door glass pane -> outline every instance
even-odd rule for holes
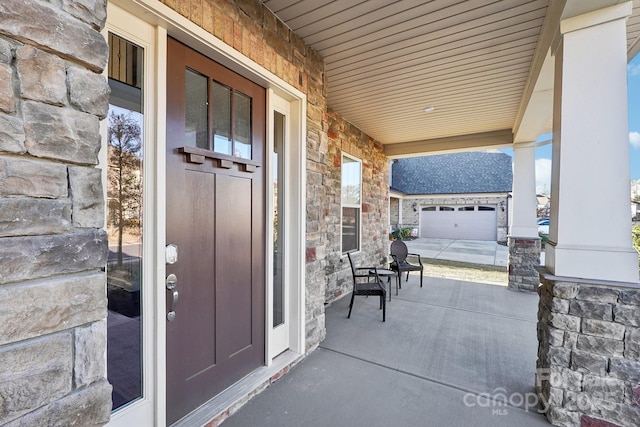
[[[143,205],[143,118],[142,91],[143,49],[117,36],[109,34],[110,59],[118,64],[109,64],[109,84],[111,88],[107,137],[108,141],[107,184],[107,227],[109,246],[109,255],[107,265],[108,326],[107,337],[107,352],[108,380],[113,386],[112,396],[114,410],[142,396],[142,340],[141,292],[143,257],[142,247],[143,229],[142,219]]]
[[[252,144],[251,137],[251,98],[237,91],[234,94],[235,101],[234,134],[234,156],[248,159],[252,159],[251,144]]]
[[[285,137],[284,134],[286,117],[278,112],[274,112],[274,152],[272,153],[273,173],[272,177],[274,210],[273,238],[274,242],[273,247],[273,260],[274,264],[273,269],[274,273],[273,282],[273,328],[284,323],[284,298],[283,263],[284,241],[284,225],[285,219],[282,199],[284,195],[284,141]]]
[[[185,145],[206,149],[209,149],[207,132],[208,116],[208,78],[188,69],[187,68],[185,81],[186,89],[186,107],[185,130]]]
[[[214,146],[213,150],[217,152],[230,155],[232,154],[231,121],[231,89],[214,81],[213,84],[213,130]]]

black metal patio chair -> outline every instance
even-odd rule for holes
[[[349,311],[348,318],[350,318],[355,295],[374,296],[380,296],[380,307],[383,312],[383,322],[386,322],[386,291],[383,283],[377,273],[377,267],[355,267],[353,260],[350,253],[347,253],[352,272],[353,280],[353,290],[349,307]]]
[[[412,253],[408,253],[408,249],[405,243],[400,240],[396,240],[391,243],[390,252],[393,259],[390,265],[390,270],[396,271],[398,275],[398,279],[401,287],[401,281],[400,279],[402,272],[407,272],[407,276],[406,281],[408,281],[410,271],[420,271],[420,287],[423,287],[423,274],[424,268],[419,254]],[[410,263],[406,260],[408,256],[416,257],[418,264]]]

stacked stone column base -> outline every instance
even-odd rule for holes
[[[615,426],[628,427],[640,425],[640,289],[630,284],[590,281],[583,279],[570,279],[556,277],[541,271],[541,281],[537,331],[539,343],[536,377],[536,390],[540,398],[542,408],[551,424],[558,426]]]
[[[508,285],[509,289],[523,291],[534,291],[538,288],[539,282],[539,275],[537,269],[540,264],[541,242],[540,238],[530,237],[524,238],[508,236],[509,255],[508,266]]]

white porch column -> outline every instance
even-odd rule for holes
[[[546,268],[554,276],[626,282],[638,282],[638,255],[632,247],[630,230],[631,222],[629,211],[630,197],[626,78],[626,19],[631,13],[631,1],[564,20],[561,24],[561,40],[555,55],[555,72],[550,236],[546,248]]]
[[[538,238],[538,232],[536,218],[537,204],[535,182],[535,142],[513,144],[513,151],[514,152],[513,187],[512,224],[510,228],[509,235],[513,237],[533,237]]]
[[[536,268],[540,263],[541,242],[537,232],[536,215],[537,203],[535,187],[535,142],[513,144],[514,146],[512,224],[510,228],[508,242],[509,251],[508,268],[508,285],[510,289],[519,290],[535,291],[539,284],[539,276]]]

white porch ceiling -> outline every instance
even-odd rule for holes
[[[500,136],[494,144],[504,143],[505,131],[514,132],[519,126],[528,102],[539,72],[536,62],[547,57],[546,52],[535,51],[546,19],[546,27],[561,17],[625,2],[615,0],[353,0],[263,0],[264,4],[309,45],[325,58],[328,105],[366,133],[386,145],[409,143],[418,151],[426,152],[430,141],[439,142],[438,152],[442,149],[442,141],[455,142],[458,136],[475,134]],[[629,55],[640,51],[640,0],[633,0],[634,12],[628,23]],[[544,125],[539,132],[548,131],[551,115],[551,105],[546,119],[536,119]],[[428,114],[422,110],[432,105],[436,110]]]

